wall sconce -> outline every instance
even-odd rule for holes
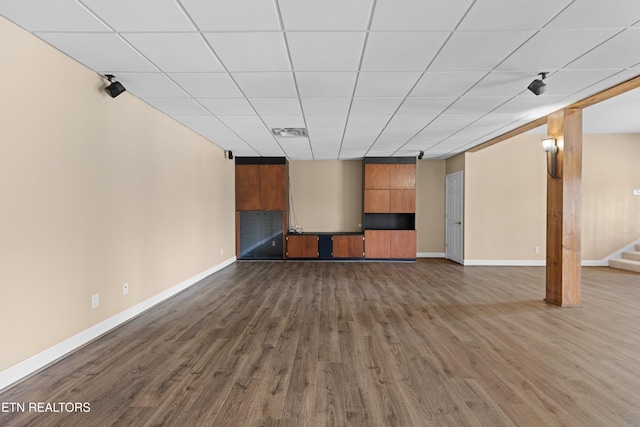
[[[557,158],[558,148],[556,139],[552,137],[549,137],[542,140],[542,145],[544,150],[547,154],[547,172],[553,179],[557,178]]]

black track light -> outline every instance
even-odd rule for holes
[[[424,151],[420,151],[418,156],[418,160],[421,160],[422,159],[424,155]]]
[[[113,98],[117,97],[117,96],[126,91],[125,87],[119,82],[115,80],[115,76],[113,75],[108,74],[104,76],[111,84],[105,88],[105,91]]]
[[[540,95],[545,92],[546,88],[546,84],[543,81],[546,77],[548,73],[544,72],[538,74],[542,77],[534,80],[529,84],[528,89],[537,96]]]

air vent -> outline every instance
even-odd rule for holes
[[[279,137],[308,137],[307,128],[272,128],[271,131],[274,136]]]

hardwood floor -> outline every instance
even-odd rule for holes
[[[544,267],[464,267],[442,260],[421,260],[407,263],[238,262],[0,394],[0,403],[27,403],[26,411],[0,412],[1,426],[368,426],[542,426],[640,426],[640,275],[603,268],[583,268],[582,308],[562,308],[544,303]],[[89,402],[90,412],[29,413],[28,402]]]

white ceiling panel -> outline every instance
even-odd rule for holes
[[[309,138],[314,145],[315,146],[339,146],[342,140],[343,135],[344,131],[342,128],[314,128],[308,127]]]
[[[251,145],[259,144],[260,145],[264,145],[273,148],[271,149],[278,147],[278,144],[269,131],[263,127],[264,128],[246,127],[238,127],[234,129],[235,133]]]
[[[436,71],[455,70],[459,71],[470,70],[492,70],[497,66],[519,46],[535,33],[531,31],[507,31],[475,32],[457,32],[453,34],[431,65],[430,70]]]
[[[190,98],[143,98],[144,101],[168,115],[209,115],[210,113],[194,100]]]
[[[293,77],[291,73],[277,72],[271,73],[232,73],[232,77],[237,83],[246,97],[265,97],[269,98],[280,97],[297,97],[297,93],[294,82]]]
[[[102,33],[84,33],[80,36],[76,33],[37,33],[38,36],[57,48],[86,66],[98,72],[158,72],[157,68],[132,48],[120,37],[116,34]]]
[[[391,120],[388,125],[388,128],[392,129],[396,128],[415,129],[421,129],[434,119],[435,119],[436,115],[431,115],[431,116],[422,114],[418,115],[412,115],[396,114]]]
[[[295,71],[357,71],[359,64],[365,36],[364,32],[302,32],[300,33],[287,33],[287,39],[293,65]]]
[[[75,0],[60,0],[56,1],[46,0],[1,0],[0,5],[0,14],[10,20],[32,32],[50,31],[63,32],[105,32],[112,31],[102,21]]]
[[[477,120],[482,116],[479,114],[443,114],[434,119],[429,125],[430,128],[435,129],[441,128],[444,129],[460,129],[465,127]]]
[[[181,0],[182,5],[201,31],[257,31],[280,30],[280,26],[274,0],[235,0],[231,1],[221,0]]]
[[[93,13],[99,16],[111,27],[117,31],[144,32],[169,31],[195,31],[194,27],[182,10],[174,0],[111,0],[107,2],[102,0],[81,0]],[[48,2],[56,5],[60,1],[52,2]]]
[[[406,97],[422,73],[416,72],[361,72],[359,75],[355,96],[360,97]]]
[[[286,154],[289,159],[296,160],[305,160],[311,158],[312,154],[311,148],[311,144],[307,138],[277,138],[279,144],[282,148]]]
[[[118,81],[122,83],[127,89],[131,93],[138,97],[144,98],[153,97],[161,97],[165,98],[172,97],[188,97],[189,95],[172,80],[167,75],[160,73],[118,73],[116,77]]]
[[[201,36],[195,33],[126,33],[122,35],[140,52],[153,63],[165,72],[209,72],[224,71],[222,67]]]
[[[215,115],[255,115],[255,112],[251,104],[244,98],[198,98],[198,101],[208,110]]]
[[[187,92],[193,97],[199,98],[214,97],[228,98],[229,97],[241,97],[243,96],[235,83],[227,73],[169,73],[169,77],[171,78]]]
[[[362,63],[362,71],[424,71],[430,63],[449,35],[449,32],[373,32],[369,34],[365,52]]]
[[[380,130],[386,125],[391,117],[391,114],[383,115],[374,115],[370,114],[366,115],[357,115],[351,114],[347,123],[347,128],[372,128]]]
[[[640,63],[640,52],[637,47],[640,45],[640,29],[628,29],[605,42],[567,66],[570,69],[623,69]]]
[[[283,34],[272,32],[253,32],[251,33],[206,33],[205,36],[217,55],[228,71],[290,71],[289,59],[287,55]]]
[[[404,31],[417,31],[454,30],[464,15],[473,0],[456,0],[443,2],[419,0],[378,0],[374,14],[371,29],[377,31],[381,30]]]
[[[439,114],[455,102],[458,98],[451,97],[449,98],[425,97],[408,97],[397,112],[400,115],[418,115],[423,114],[433,116]]]
[[[249,100],[259,115],[302,115],[300,104],[300,101],[296,98],[251,98]]]
[[[527,89],[528,85],[535,79],[539,78],[538,72],[530,71],[494,71],[489,74],[468,91],[466,95],[473,96],[514,96]]]
[[[316,31],[362,31],[367,30],[372,4],[372,0],[325,0],[321,1],[311,0],[278,0],[285,30]]]
[[[596,30],[543,30],[538,33],[502,63],[498,68],[506,70],[529,70],[537,72],[549,72],[565,66],[597,45],[602,43],[617,33],[618,30],[600,29]]]
[[[206,133],[214,130],[220,128],[226,128],[226,126],[216,118],[210,115],[173,115],[174,118],[181,123],[199,133]]]
[[[350,113],[359,115],[364,114],[386,114],[391,115],[396,111],[405,98],[397,97],[362,98],[358,97],[353,99]]]
[[[412,91],[410,96],[427,97],[455,97],[460,96],[470,89],[487,74],[487,71],[450,71],[446,72],[425,72]]]
[[[348,114],[351,103],[351,98],[342,97],[344,98],[302,98],[301,101],[305,115],[331,115],[335,114],[340,115],[344,115]]]
[[[261,117],[265,123],[269,128],[295,128],[306,127],[305,121],[303,115],[261,115]]]
[[[339,128],[341,129],[345,127],[347,118],[347,115],[306,115],[306,123],[309,128]]]
[[[521,2],[510,0],[477,0],[465,17],[458,29],[461,30],[516,30],[525,29],[534,30],[542,27],[546,24],[569,4],[572,0],[538,0],[529,7],[523,6]]]
[[[485,114],[511,99],[511,97],[501,96],[488,97],[488,96],[483,97],[465,96],[460,98],[446,110],[446,114]]]
[[[617,72],[611,70],[560,70],[547,77],[545,81],[547,88],[543,96],[556,95],[554,96],[570,95],[609,77]]]
[[[311,72],[297,72],[295,73],[301,97],[349,97],[352,95],[356,77],[356,73],[346,72],[333,72],[329,73]]]
[[[522,95],[514,98],[494,110],[493,113],[498,114],[510,114],[519,115],[519,117],[529,116],[530,115],[535,114],[545,108],[549,104],[553,104],[559,101],[564,97],[560,96],[548,96],[546,95],[537,97],[530,93],[525,93]]]
[[[218,115],[217,118],[229,127],[233,129],[238,128],[259,128],[266,129],[264,124],[259,116],[254,114],[255,115]]]
[[[640,15],[640,3],[636,0],[582,0],[575,1],[546,26],[550,29],[574,29],[625,28],[635,23]]]

